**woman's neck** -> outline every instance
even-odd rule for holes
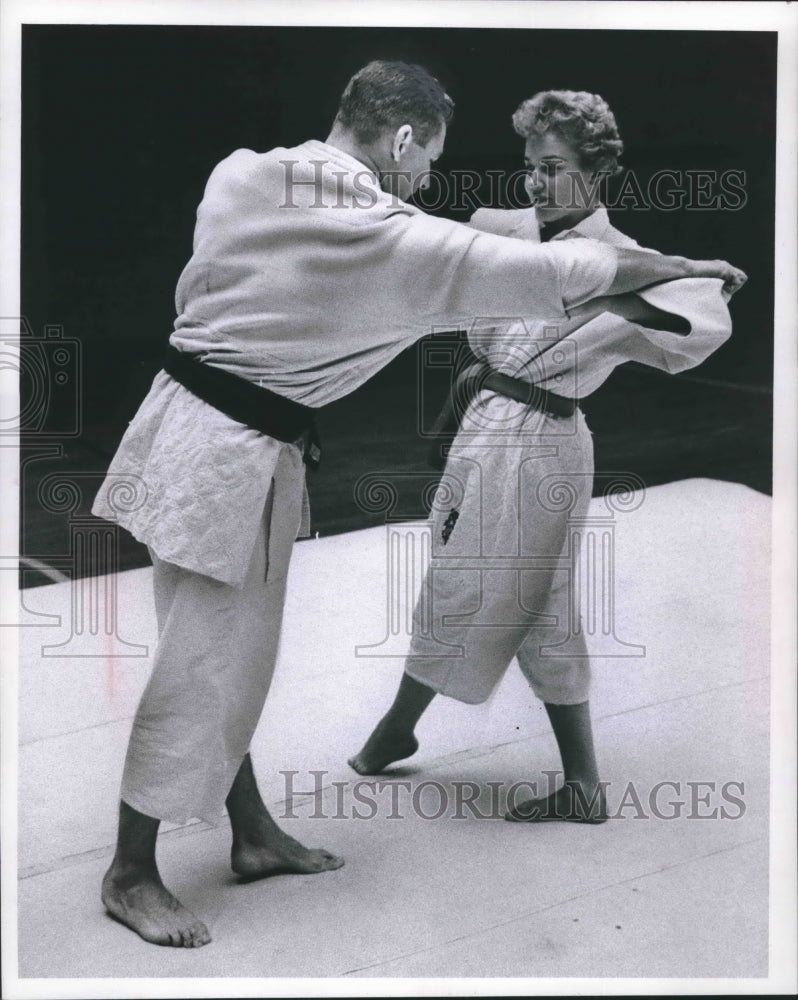
[[[575,212],[563,217],[547,222],[542,222],[540,226],[541,240],[545,242],[561,232],[572,229],[580,223],[592,215],[597,209],[599,205],[595,205],[589,209]]]

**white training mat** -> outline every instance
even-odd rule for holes
[[[354,773],[345,764],[390,702],[402,668],[401,649],[417,574],[405,568],[394,632],[387,614],[398,594],[387,582],[389,530],[423,533],[424,525],[382,527],[299,543],[294,552],[277,675],[251,750],[263,796],[285,830],[312,846],[323,846],[346,857],[345,868],[318,876],[275,878],[240,886],[228,868],[229,829],[198,824],[163,830],[158,853],[165,882],[211,929],[213,944],[198,950],[155,948],[105,916],[98,885],[112,853],[120,775],[131,719],[147,676],[156,634],[148,568],[118,574],[113,635],[105,631],[112,610],[98,605],[96,635],[75,618],[76,594],[68,582],[25,591],[20,644],[19,972],[22,977],[269,977],[286,976],[753,977],[767,974],[770,576],[770,498],[739,485],[709,480],[691,480],[648,489],[637,508],[614,513],[616,637],[644,655],[595,658],[592,703],[598,756],[614,819],[598,828],[573,824],[515,825],[456,806],[467,782],[476,783],[485,815],[492,782],[503,792],[520,779],[541,783],[560,763],[545,713],[513,666],[490,703],[475,708],[438,697],[419,725],[420,751],[379,785]],[[85,602],[110,600],[109,580],[100,578],[77,585]],[[606,514],[603,500],[595,499],[590,514]]]

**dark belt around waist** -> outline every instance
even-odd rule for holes
[[[285,443],[296,443],[302,439],[304,462],[314,470],[321,460],[321,447],[315,420],[315,410],[280,395],[221,369],[202,362],[197,355],[179,351],[170,345],[163,362],[163,369],[193,394],[237,422]]]
[[[433,468],[442,469],[444,464],[441,445],[449,442],[440,438],[451,439],[456,434],[460,418],[469,404],[480,390],[488,390],[525,404],[531,408],[559,418],[573,416],[579,401],[549,392],[522,379],[495,371],[485,364],[469,366],[462,371],[453,384],[446,401],[430,433],[434,439],[429,452],[428,459]]]

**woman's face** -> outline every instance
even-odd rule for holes
[[[527,139],[525,147],[525,162],[528,172],[525,184],[527,192],[535,205],[539,223],[544,224],[557,220],[575,225],[595,209],[598,195],[598,179],[594,182],[592,171],[582,168],[576,151],[569,143],[551,132],[540,136],[535,135]]]

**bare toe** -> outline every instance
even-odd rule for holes
[[[414,735],[403,733],[399,735],[388,732],[380,723],[359,752],[346,762],[358,773],[365,776],[381,773],[386,767],[395,762],[411,756],[418,750],[418,742]]]
[[[210,942],[211,937],[206,926],[202,923],[198,921],[192,928],[191,941],[193,947],[200,947]]]
[[[343,858],[338,857],[327,851],[319,849],[317,863],[319,866],[319,870],[334,870],[340,868],[344,863]]]

